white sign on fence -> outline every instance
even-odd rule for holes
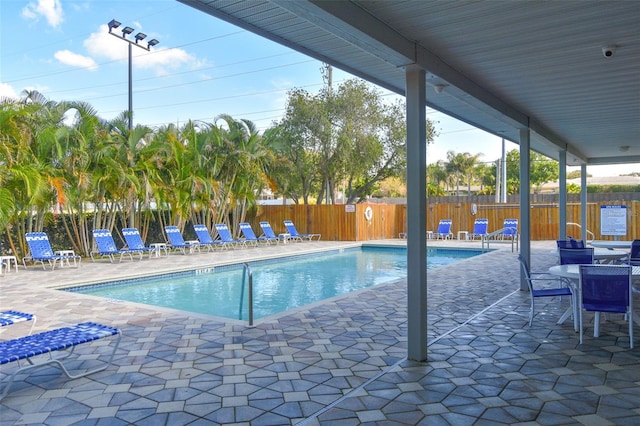
[[[618,205],[602,205],[600,211],[601,225],[600,223],[601,235],[606,236],[626,236],[627,232],[627,210],[626,206]]]

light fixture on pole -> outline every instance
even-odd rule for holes
[[[133,128],[133,119],[132,121],[133,114],[132,91],[132,46],[135,45],[145,50],[149,51],[151,47],[155,46],[160,42],[156,39],[153,39],[147,43],[146,47],[138,43],[147,37],[145,33],[140,32],[135,35],[133,40],[128,39],[127,36],[133,33],[134,29],[131,27],[126,26],[121,30],[122,35],[113,32],[112,30],[120,27],[121,23],[113,18],[107,25],[110,34],[128,43],[128,125],[130,132]]]

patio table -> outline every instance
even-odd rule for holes
[[[561,316],[557,323],[561,324],[571,315],[573,307],[574,321],[574,327],[578,332],[576,319],[580,309],[581,301],[579,284],[580,278],[580,274],[579,265],[575,264],[571,264],[569,265],[556,265],[549,268],[549,274],[561,277],[569,280],[575,290],[574,293],[572,306]],[[633,283],[640,282],[640,266],[632,266],[632,277]],[[596,312],[596,320],[594,326],[594,337],[599,337],[599,312]],[[637,314],[634,310],[634,321],[640,326],[640,314]],[[640,292],[640,287],[634,287],[634,289],[637,288],[637,291]]]
[[[631,249],[632,241],[614,240],[615,241],[601,240],[595,240],[588,243],[590,245],[597,248],[616,249],[624,249],[629,250]]]

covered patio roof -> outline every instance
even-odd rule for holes
[[[512,142],[519,143],[519,129],[531,129],[531,149],[555,159],[565,150],[567,165],[631,163],[640,161],[640,1],[558,1],[384,1],[178,0],[183,3],[337,67],[400,94],[404,94],[406,85],[405,67],[414,64],[426,70],[426,98],[428,106]]]

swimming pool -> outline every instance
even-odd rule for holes
[[[374,247],[363,247],[351,249],[329,251],[321,254],[297,256],[280,259],[251,262],[250,266],[253,274],[254,318],[262,318],[353,291],[406,278],[406,248]],[[207,269],[201,269],[187,272],[63,289],[67,291],[212,315],[233,319],[247,320],[248,316],[247,287],[244,278],[244,265],[237,264]],[[462,250],[435,248],[427,248],[427,270],[481,254],[482,250]]]

